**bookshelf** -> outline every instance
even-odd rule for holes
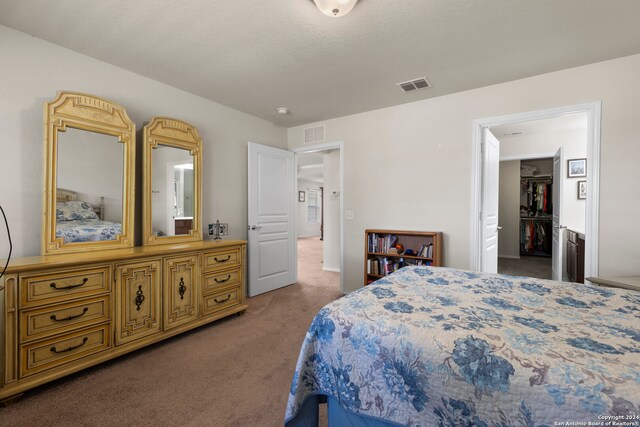
[[[391,273],[399,268],[410,264],[440,266],[442,265],[442,233],[438,232],[365,229],[365,245],[364,284],[368,284]],[[395,244],[401,244],[405,250],[399,252],[394,248]],[[408,250],[412,250],[413,254],[407,254]]]

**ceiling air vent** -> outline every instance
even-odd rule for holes
[[[320,143],[325,141],[325,124],[307,128],[304,129],[304,144]]]
[[[409,81],[403,82],[396,84],[405,92],[409,92],[421,89],[425,89],[432,86],[430,82],[425,77]]]

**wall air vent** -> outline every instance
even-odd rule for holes
[[[307,128],[304,129],[304,144],[320,143],[325,141],[325,124]]]
[[[425,77],[421,77],[423,78],[416,79],[409,81],[403,82],[395,84],[400,87],[403,92],[409,92],[427,88],[432,87],[431,83]]]

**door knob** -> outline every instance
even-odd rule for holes
[[[497,228],[497,230],[501,230],[503,227],[498,225]]]
[[[254,225],[249,228],[252,230],[258,230],[262,229],[262,226],[258,226]]]

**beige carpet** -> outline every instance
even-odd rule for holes
[[[302,339],[315,313],[325,304],[341,296],[339,288],[339,273],[321,271],[321,243],[318,238],[299,239],[299,281],[295,284],[248,300],[249,308],[242,316],[225,319],[25,393],[24,397],[14,405],[0,409],[0,426],[274,426],[282,426],[289,389]]]

